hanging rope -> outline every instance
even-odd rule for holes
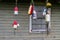
[[[48,1],[50,0],[46,0],[46,4]]]
[[[17,5],[17,0],[16,1],[16,7]]]

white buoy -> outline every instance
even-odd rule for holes
[[[14,9],[14,15],[18,15],[18,8],[17,5]]]

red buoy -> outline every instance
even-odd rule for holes
[[[19,23],[15,20],[14,19],[12,26],[14,27],[12,28],[17,28],[19,25]]]
[[[18,15],[18,7],[16,5],[14,8],[14,15]]]

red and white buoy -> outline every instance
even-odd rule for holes
[[[14,15],[18,15],[18,7],[16,5],[14,8]]]
[[[18,26],[20,26],[18,22],[15,20],[14,20],[12,25],[13,27],[13,28],[17,29]]]

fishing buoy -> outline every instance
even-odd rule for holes
[[[18,7],[16,5],[14,8],[14,15],[18,15]]]

